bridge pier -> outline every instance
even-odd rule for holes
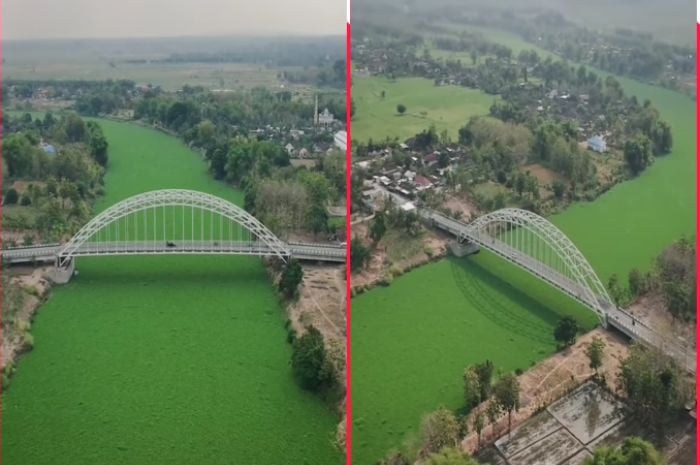
[[[448,247],[454,256],[461,258],[462,257],[472,255],[478,253],[480,250],[480,246],[473,242],[468,241],[462,242],[457,241],[459,240],[452,240],[448,242]]]
[[[65,284],[69,282],[75,272],[75,260],[71,259],[67,267],[61,267],[57,264],[53,269],[48,272],[48,277],[53,283],[58,284]]]

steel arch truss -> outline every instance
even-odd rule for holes
[[[200,241],[197,245],[185,250],[196,253],[197,249],[211,252],[277,256],[285,261],[290,254],[289,246],[272,233],[267,227],[243,209],[221,198],[209,194],[189,190],[167,189],[147,192],[126,199],[105,210],[82,227],[61,249],[57,257],[57,264],[61,267],[67,266],[75,256],[85,255],[130,254],[129,250],[136,254],[172,252],[177,253],[184,249],[167,249],[167,244],[155,239],[153,243],[158,241],[158,245],[150,249],[147,241],[138,242],[138,247],[128,249],[128,242],[121,242],[111,248],[100,248],[98,239],[97,246],[89,247],[100,232],[119,221],[137,213],[161,208],[176,207],[183,207],[183,223],[185,216],[184,212],[188,209],[193,213],[190,219],[194,223],[194,212],[209,212],[220,217],[220,221],[228,220],[240,226],[249,232],[256,245],[251,242],[228,247],[211,238]],[[165,231],[165,220],[154,214],[154,225]],[[208,244],[207,248],[201,244]]]
[[[559,289],[596,312],[603,325],[607,324],[608,309],[615,307],[604,286],[585,257],[564,233],[546,219],[534,213],[524,210],[512,208],[505,208],[480,217],[468,225],[460,236],[461,240],[470,240],[510,261]]]

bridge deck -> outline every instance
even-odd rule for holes
[[[275,255],[275,251],[262,242],[227,241],[223,242],[214,241],[138,242],[114,242],[86,242],[76,251],[75,256],[143,255],[195,255],[214,254],[237,255],[269,256]],[[346,247],[341,245],[309,243],[291,243],[287,245],[291,256],[297,259],[345,263]],[[19,248],[5,249],[0,252],[4,263],[53,262],[60,252],[62,246],[58,244],[51,244]]]

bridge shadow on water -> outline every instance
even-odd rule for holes
[[[452,256],[449,260],[455,284],[463,295],[473,306],[479,312],[495,324],[512,332],[535,342],[550,345],[555,343],[553,336],[553,328],[563,315],[553,310],[549,306],[497,275],[491,270],[472,259],[466,258],[459,259]],[[551,292],[558,292],[555,288]],[[500,298],[495,294],[502,294]],[[508,301],[514,303],[509,306]]]
[[[171,284],[197,284],[208,285],[226,283],[235,283],[237,287],[244,289],[250,285],[261,285],[261,280],[271,284],[261,260],[257,257],[237,256],[125,256],[123,257],[82,257],[77,259],[76,264],[77,275],[72,278],[71,283],[106,285],[115,284],[137,284],[146,285],[157,282],[167,282]]]

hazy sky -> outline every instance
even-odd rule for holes
[[[345,31],[346,0],[2,0],[2,39],[66,38],[99,37],[154,37],[192,35],[286,34],[321,35],[343,35]]]

